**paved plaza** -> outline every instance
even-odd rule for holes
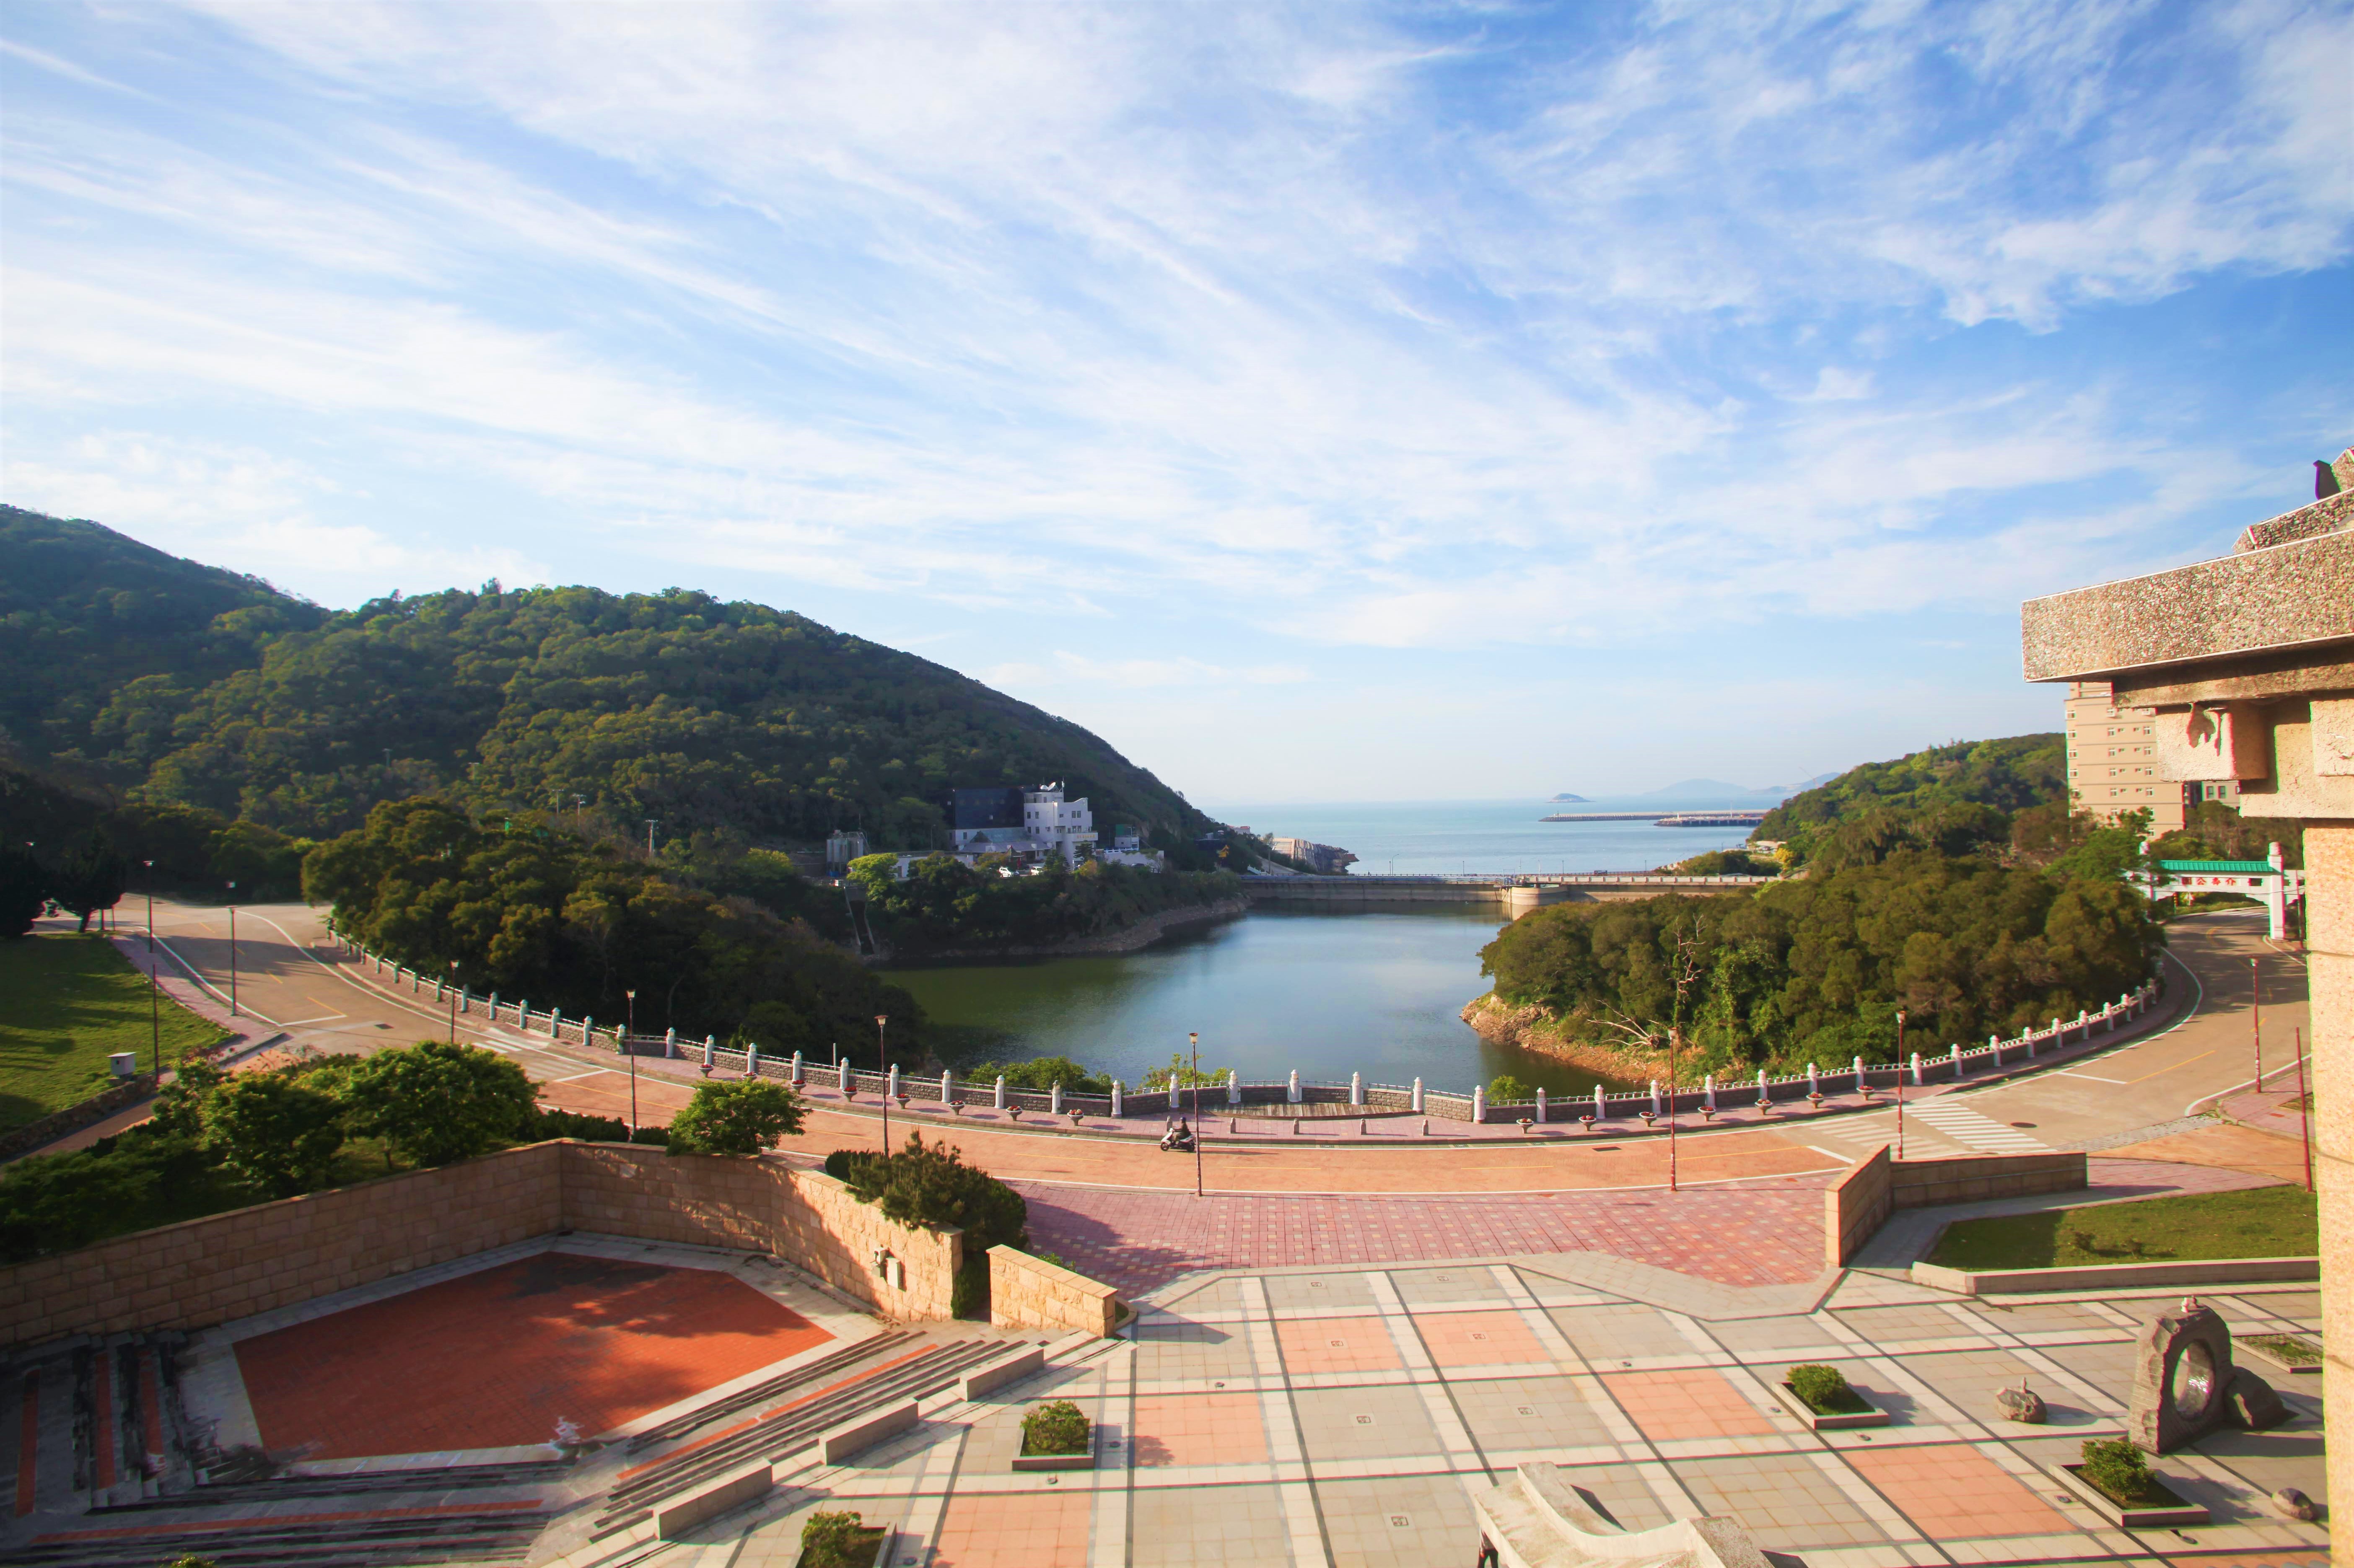
[[[2167,1484],[2214,1510],[2211,1526],[2127,1532],[2104,1524],[2041,1470],[2076,1458],[2084,1438],[2119,1435],[2133,1372],[2133,1328],[2176,1299],[2167,1295],[1964,1301],[1861,1270],[1797,1299],[1787,1290],[1716,1292],[1697,1301],[1667,1274],[1594,1284],[1608,1265],[1569,1256],[1365,1270],[1232,1273],[1182,1281],[1146,1304],[1129,1338],[1076,1357],[996,1401],[931,1407],[920,1430],[856,1463],[795,1473],[761,1516],[727,1521],[656,1558],[668,1568],[788,1568],[809,1510],[847,1507],[903,1530],[894,1562],[941,1568],[1156,1568],[1241,1563],[1411,1568],[1469,1563],[1476,1540],[1469,1496],[1527,1460],[1560,1463],[1603,1511],[1631,1531],[1703,1512],[1740,1519],[1785,1567],[2105,1562],[2317,1565],[2327,1562],[2327,1531],[2279,1519],[2264,1501],[2280,1485],[2322,1490],[2317,1391],[2284,1389],[2298,1419],[2269,1433],[2220,1435],[2154,1463]],[[1814,1434],[1781,1407],[1767,1386],[1797,1361],[1827,1361],[1894,1418],[1885,1428]],[[1043,1397],[1072,1397],[1098,1423],[1097,1469],[1048,1476],[1013,1472],[1021,1413]],[[2260,1287],[2206,1297],[2240,1332],[2314,1329],[2320,1305],[2311,1287]],[[2050,1424],[2024,1427],[1994,1415],[1993,1391],[2025,1378],[2048,1401]],[[577,1568],[620,1559],[590,1552],[568,1560]]]

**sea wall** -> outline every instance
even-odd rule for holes
[[[1191,926],[1245,916],[1251,906],[1246,898],[1235,898],[1158,912],[1119,930],[1049,944],[942,949],[919,952],[898,951],[891,956],[909,959],[958,961],[991,959],[1129,952],[1146,947],[1172,931]]]

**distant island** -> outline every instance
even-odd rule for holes
[[[1588,798],[1575,793],[1562,792],[1550,798],[1551,801],[1556,803],[1588,803]]]

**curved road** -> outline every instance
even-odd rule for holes
[[[2270,1083],[2291,1065],[2291,1033],[2306,1024],[2303,962],[2264,940],[2260,913],[2200,915],[2175,924],[2168,962],[2176,985],[2191,988],[2191,1008],[2161,1032],[2032,1075],[1913,1099],[1904,1112],[1904,1150],[1912,1156],[2111,1146],[2177,1132],[2196,1107],[2253,1079],[2249,959],[2262,962],[2264,1056]],[[1589,1141],[1287,1148],[1206,1139],[1205,1186],[1224,1192],[1499,1193],[1657,1187],[1668,1181],[1666,1139],[1604,1138]],[[319,912],[301,905],[269,905],[237,911],[236,997],[240,1012],[312,1049],[357,1053],[449,1033],[451,1016],[429,999],[387,988],[361,965],[338,959]],[[1125,1139],[951,1124],[934,1112],[898,1118],[928,1131],[950,1128],[968,1158],[1010,1181],[1192,1192],[1194,1162]],[[1681,1181],[1693,1186],[1756,1178],[1822,1176],[1897,1135],[1895,1110],[1802,1118],[1787,1128],[1690,1131],[1677,1140]],[[461,1015],[456,1036],[511,1054],[541,1086],[546,1105],[599,1115],[631,1116],[632,1075],[610,1056],[588,1054]],[[228,911],[158,901],[154,922],[166,959],[225,1003],[231,985]],[[872,1113],[818,1103],[791,1150],[810,1155],[875,1144],[881,1131]],[[636,1120],[663,1122],[684,1103],[693,1082],[648,1065],[635,1075]],[[126,902],[124,933],[144,909]]]

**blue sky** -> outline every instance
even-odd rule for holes
[[[15,5],[0,16],[5,494],[334,603],[497,577],[751,597],[927,655],[1091,726],[1203,802],[1619,793],[1699,774],[1764,785],[1946,739],[2057,726],[2057,694],[2018,679],[2020,599],[2222,552],[2237,526],[2310,499],[2310,463],[2352,440],[2353,22],[2348,6],[2090,4],[1768,5]]]

